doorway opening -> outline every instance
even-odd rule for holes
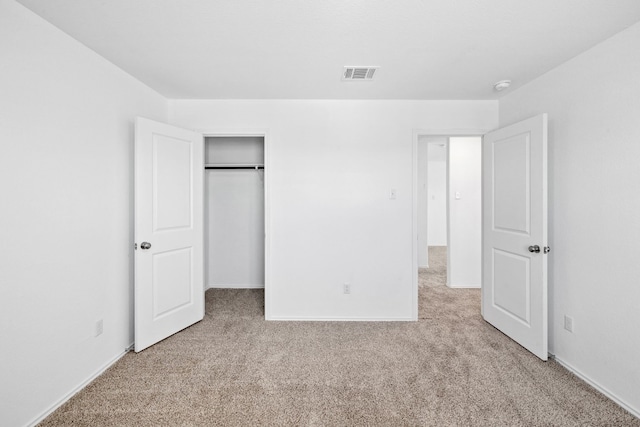
[[[252,293],[252,299],[261,301],[262,316],[264,316],[265,258],[265,136],[232,136],[205,136],[205,278],[206,290],[217,289],[218,299],[231,301],[235,298],[247,298],[241,293]],[[220,291],[223,289],[242,289],[246,291]],[[206,296],[207,305],[212,303],[209,296]]]
[[[482,279],[481,273],[482,261],[482,136],[466,136],[417,134],[417,228],[418,306],[426,302],[421,289],[448,288],[480,288]]]

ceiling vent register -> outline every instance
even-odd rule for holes
[[[368,81],[373,80],[379,67],[377,66],[345,66],[342,77],[342,81]]]

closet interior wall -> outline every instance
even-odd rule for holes
[[[205,138],[205,234],[205,269],[207,288],[264,288],[265,279],[264,179],[264,137],[215,136]]]

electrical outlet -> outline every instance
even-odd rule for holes
[[[564,329],[570,332],[573,332],[573,318],[566,315],[564,317]]]
[[[103,319],[99,319],[95,324],[95,338],[103,333]]]
[[[346,294],[350,294],[351,292],[351,287],[349,283],[344,283],[343,286],[343,293]]]

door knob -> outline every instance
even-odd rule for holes
[[[140,249],[146,250],[151,248],[151,244],[148,242],[142,242],[140,246],[142,248]],[[538,251],[539,253],[539,248]]]
[[[540,248],[539,245],[533,245],[528,247],[529,252],[534,253],[538,253],[540,252]]]

